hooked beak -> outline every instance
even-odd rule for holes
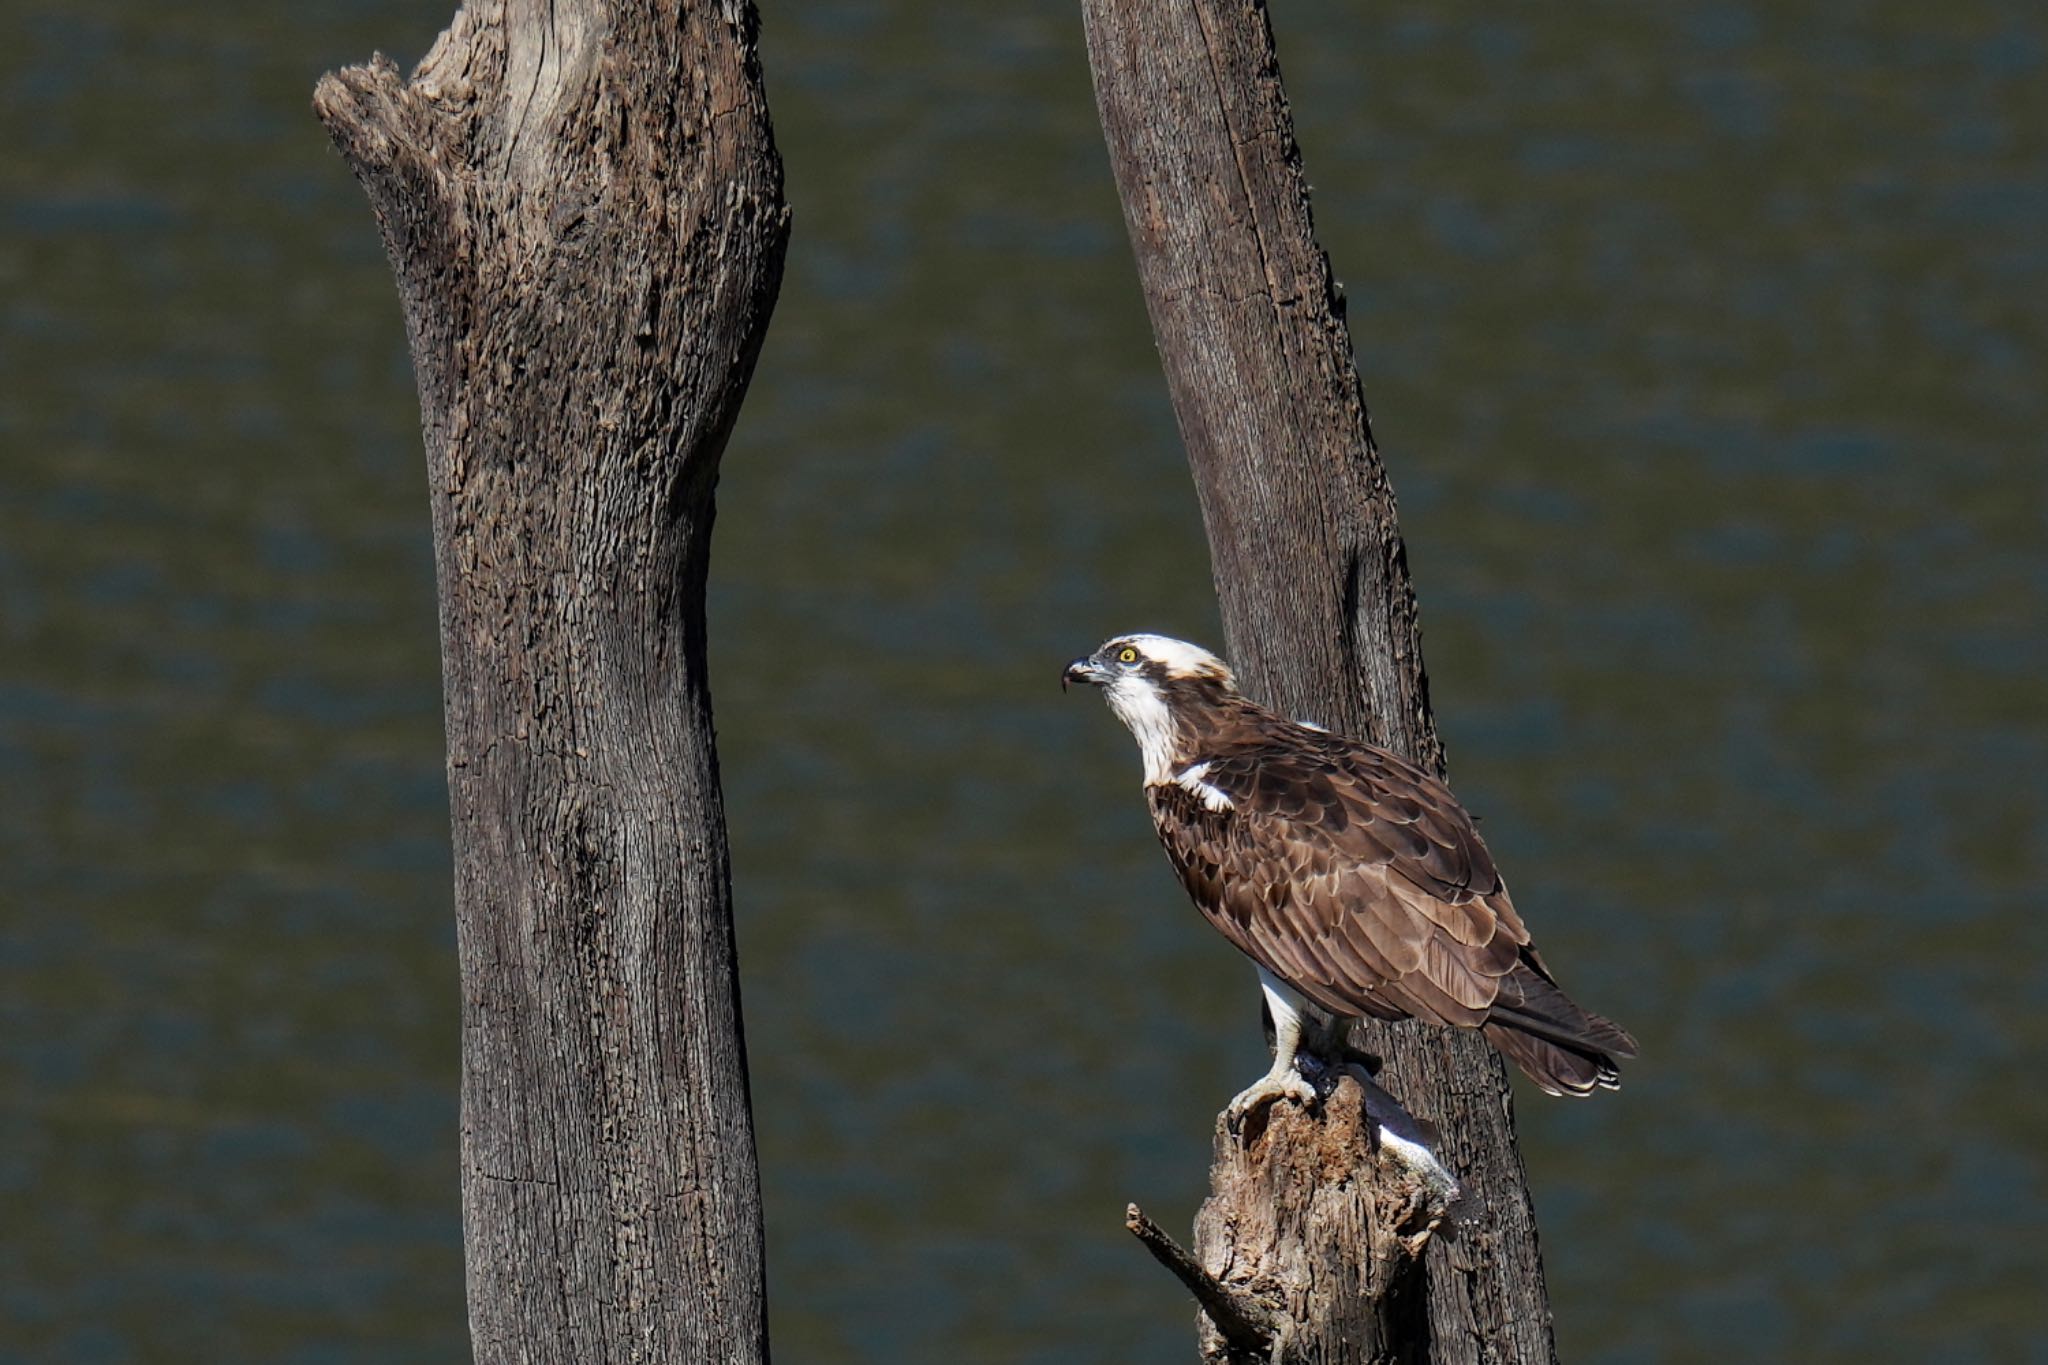
[[[1107,680],[1108,672],[1089,657],[1074,659],[1061,674],[1061,685],[1063,693],[1073,683],[1100,685]]]

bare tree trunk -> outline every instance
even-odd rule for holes
[[[322,79],[314,107],[367,192],[398,280],[422,406],[438,576],[463,1004],[462,1172],[471,1335],[478,1360],[754,1362],[767,1358],[761,1215],[737,992],[725,837],[705,668],[704,588],[717,466],[755,364],[779,284],[788,220],[756,55],[756,14],[742,0],[470,0],[408,81],[382,56]]]
[[[1257,0],[1191,0],[1166,6],[1126,0],[1082,0],[1099,108],[1148,306],[1205,519],[1230,652],[1249,692],[1286,713],[1372,740],[1441,770],[1442,754],[1429,709],[1416,610],[1390,487],[1372,439],[1339,295],[1313,230],[1308,193],[1264,5]],[[1440,1129],[1439,1154],[1464,1185],[1466,1225],[1455,1240],[1427,1239],[1423,1315],[1411,1314],[1413,1185],[1330,1125],[1349,1122],[1335,1100],[1320,1120],[1279,1104],[1269,1128],[1234,1137],[1219,1129],[1212,1197],[1199,1217],[1198,1248],[1208,1272],[1276,1307],[1289,1361],[1551,1362],[1554,1358],[1548,1303],[1503,1063],[1475,1034],[1405,1025],[1365,1025],[1358,1045],[1386,1059],[1380,1081],[1415,1115]],[[1206,1359],[1244,1358],[1208,1332]]]

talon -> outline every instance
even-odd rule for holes
[[[1290,1066],[1283,1072],[1276,1069],[1231,1099],[1226,1111],[1233,1126],[1238,1126],[1256,1110],[1282,1099],[1292,1099],[1305,1109],[1311,1107],[1320,1097],[1316,1087]]]

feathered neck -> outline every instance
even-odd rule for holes
[[[1254,722],[1265,713],[1226,684],[1212,679],[1173,679],[1157,684],[1109,689],[1107,701],[1138,742],[1146,785],[1160,785],[1174,781],[1179,773],[1214,747],[1217,740],[1246,722]]]

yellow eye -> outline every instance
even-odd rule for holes
[[[1135,648],[1128,645],[1119,650],[1117,656],[1118,662],[1126,665],[1135,663],[1138,659],[1138,653]]]

